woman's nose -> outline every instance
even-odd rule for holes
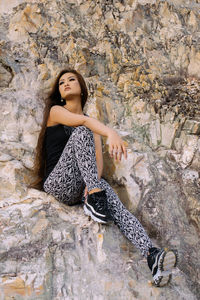
[[[64,85],[65,87],[69,86],[69,83],[67,82],[66,81]]]

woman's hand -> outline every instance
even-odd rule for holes
[[[110,156],[117,160],[121,161],[122,154],[124,154],[125,159],[127,159],[127,150],[125,146],[125,143],[118,134],[113,130],[111,128],[108,134],[109,152]]]

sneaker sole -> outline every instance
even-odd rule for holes
[[[153,284],[157,287],[163,287],[167,285],[171,282],[172,276],[173,275],[169,272],[168,271],[165,275],[163,272],[161,276],[159,276],[159,282],[155,283],[154,281]]]
[[[172,278],[172,271],[177,265],[178,258],[177,251],[169,250],[168,251],[164,251],[159,260],[159,269],[160,271],[159,282],[155,285],[161,287],[165,286],[169,284]]]
[[[108,224],[108,222],[102,220],[95,216],[94,215],[86,206],[85,204],[84,206],[84,210],[85,214],[89,216],[95,221],[99,223],[106,224]]]
[[[163,259],[162,264],[160,269],[163,271],[169,271],[176,267],[177,265],[178,258],[177,251],[169,250],[166,252],[164,252],[163,257]]]

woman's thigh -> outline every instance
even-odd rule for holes
[[[81,175],[75,156],[73,144],[73,139],[69,139],[62,153],[58,162],[44,183],[43,188],[44,186],[44,191],[54,196],[56,199],[69,205],[75,204],[81,201],[83,195],[84,187],[85,189],[85,184]]]

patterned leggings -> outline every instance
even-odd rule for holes
[[[56,199],[69,205],[80,203],[83,196],[85,186],[87,186],[89,191],[95,188],[99,188],[106,191],[107,196],[108,208],[115,223],[129,240],[138,248],[139,248],[143,256],[147,257],[147,255],[149,248],[153,247],[152,243],[141,224],[134,215],[129,212],[122,203],[110,185],[102,177],[99,181],[98,176],[96,161],[94,138],[92,131],[84,126],[75,127],[62,153],[58,162],[44,183],[44,191],[54,196]]]

